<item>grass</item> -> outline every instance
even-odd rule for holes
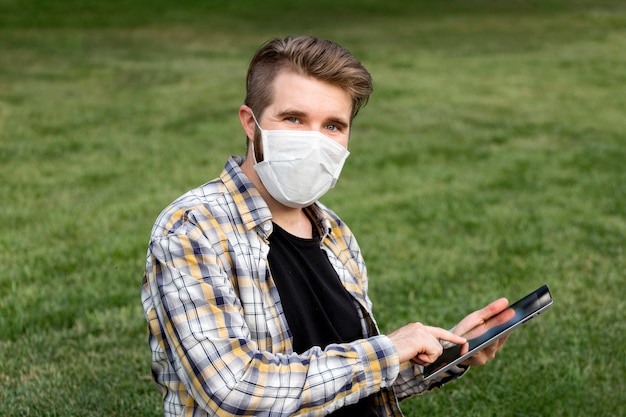
[[[449,327],[465,314],[502,295],[514,299],[547,282],[556,298],[553,309],[515,334],[496,360],[438,391],[402,403],[406,416],[618,416],[626,409],[624,374],[626,242],[626,87],[626,9],[620,1],[403,2],[399,1],[290,2],[172,2],[0,1],[0,223],[0,416],[158,416],[160,400],[151,380],[139,290],[148,235],[157,213],[177,195],[218,175],[228,155],[244,153],[244,138],[235,115],[244,95],[245,72],[250,55],[266,39],[293,33],[311,33],[338,41],[351,49],[373,73],[376,92],[354,125],[350,157],[337,187],[323,198],[348,222],[358,237],[368,263],[371,295],[380,327],[386,332],[413,320]]]

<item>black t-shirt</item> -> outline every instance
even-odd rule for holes
[[[293,337],[294,352],[302,353],[314,346],[326,347],[328,344],[350,342],[363,338],[361,324],[356,306],[351,296],[344,287],[321,247],[319,238],[305,239],[293,236],[274,223],[274,231],[270,236],[269,266],[278,290],[285,315]],[[344,416],[374,416],[369,398],[364,398],[359,403],[344,407],[332,414],[333,417]]]

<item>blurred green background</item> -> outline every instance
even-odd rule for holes
[[[159,416],[160,399],[151,379],[149,354],[139,294],[149,231],[160,210],[178,195],[217,176],[229,155],[245,153],[245,139],[236,115],[245,93],[245,74],[250,56],[266,40],[291,34],[311,34],[337,41],[359,57],[375,78],[375,94],[355,121],[348,159],[338,186],[322,199],[350,225],[359,240],[369,269],[370,293],[381,330],[390,331],[412,320],[450,328],[465,314],[502,295],[513,300],[547,282],[556,301],[552,310],[515,333],[494,362],[468,373],[462,380],[402,404],[406,416],[619,416],[624,414],[626,239],[626,4],[622,1],[339,1],[68,1],[0,1],[0,416]]]

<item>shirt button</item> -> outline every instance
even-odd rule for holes
[[[270,231],[272,227],[270,223],[268,222],[263,225],[263,229],[265,232],[269,232]]]

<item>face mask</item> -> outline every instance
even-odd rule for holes
[[[255,162],[254,168],[263,184],[272,197],[285,206],[300,208],[308,206],[325,194],[329,189],[335,186],[344,163],[349,154],[348,150],[319,132],[313,131],[285,130],[266,130],[262,129],[253,114],[255,122],[261,131],[264,159],[260,162]]]

